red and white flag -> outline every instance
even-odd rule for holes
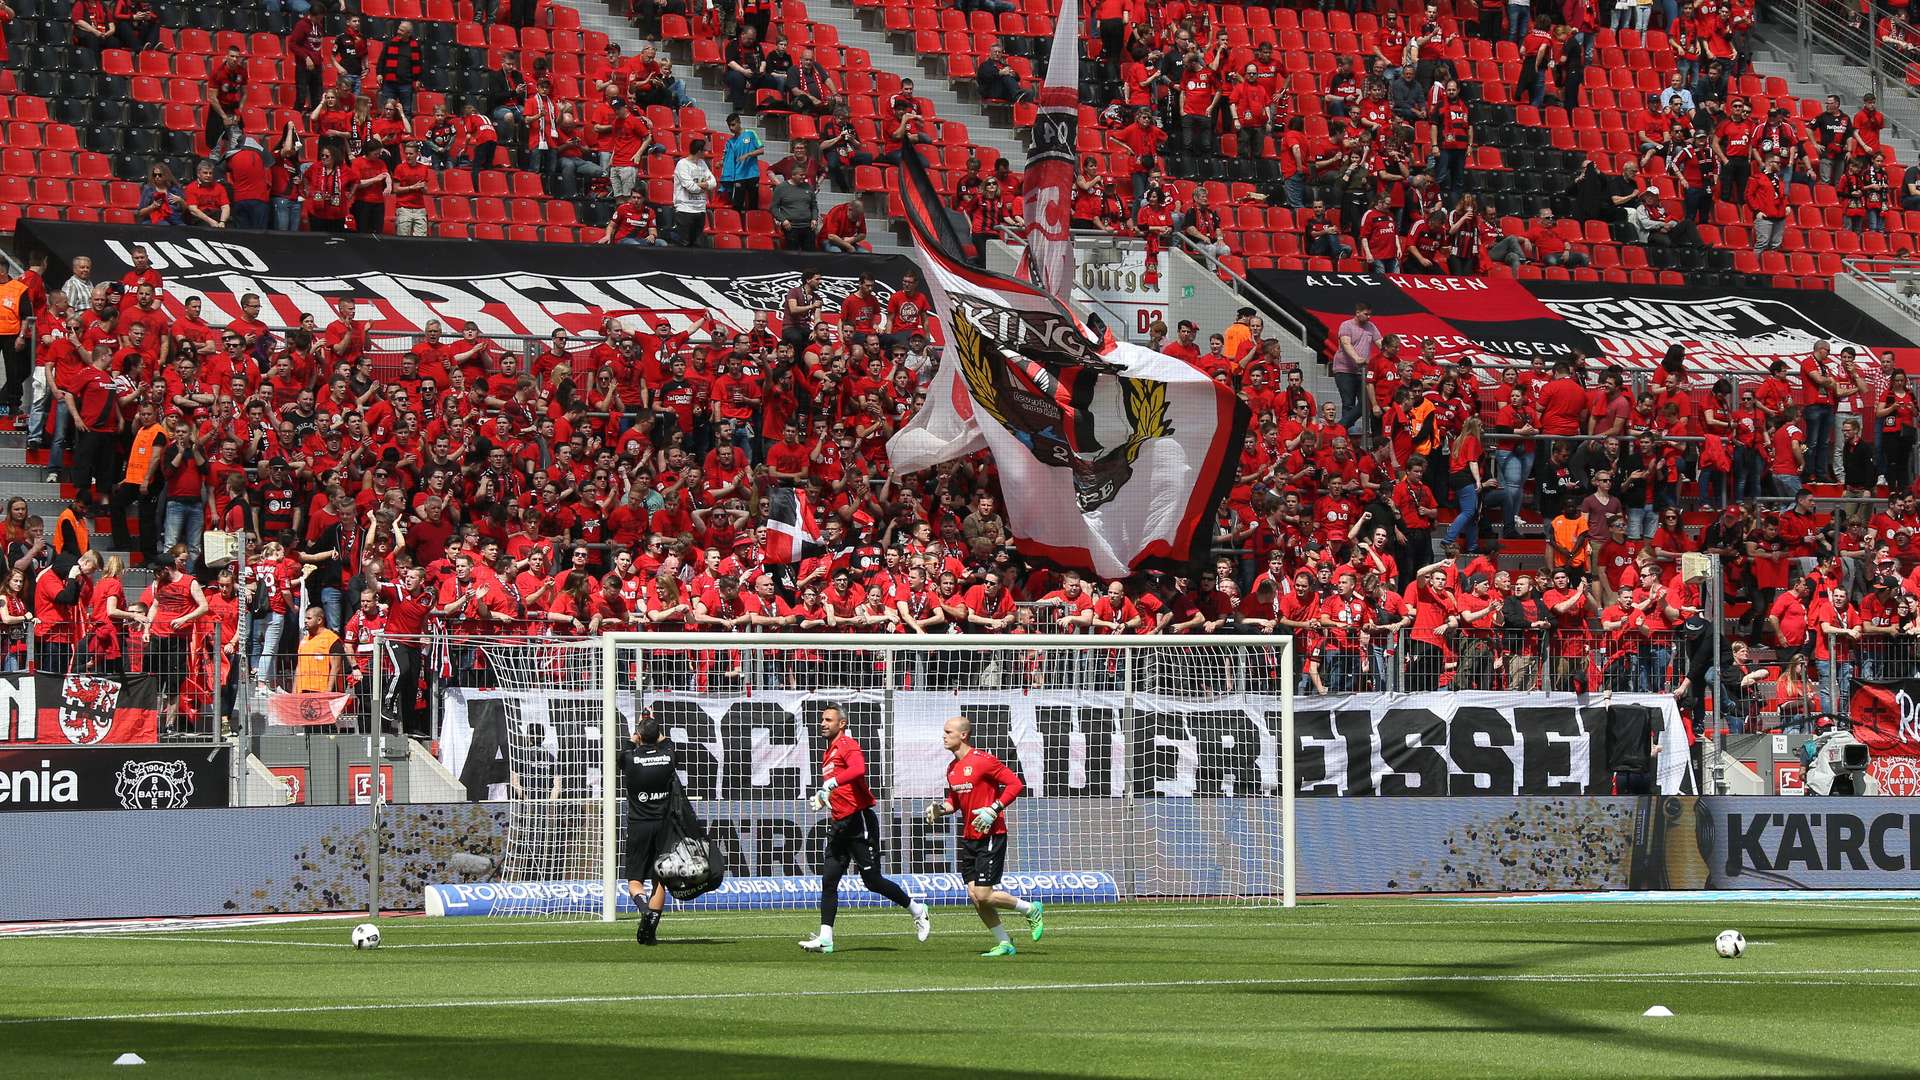
[[[1020,274],[1063,303],[1069,303],[1077,269],[1071,233],[1072,186],[1077,152],[1079,48],[1082,29],[1076,0],[1064,0],[1056,19],[1046,78],[1039,90],[1023,184],[1024,216],[1027,225]]]
[[[333,725],[339,723],[349,703],[350,694],[335,692],[276,692],[267,694],[266,713],[271,723],[291,727],[312,727]]]
[[[918,471],[986,448],[996,464],[1017,550],[1030,557],[1115,578],[1154,566],[1181,566],[1208,554],[1219,501],[1231,485],[1250,417],[1247,405],[1194,365],[1088,330],[1058,298],[1028,282],[966,264],[958,231],[917,154],[907,153],[900,168],[902,198],[919,265],[948,343],[922,409],[887,443],[891,465],[900,472]]]
[[[791,487],[776,487],[769,492],[767,519],[767,544],[764,561],[767,565],[797,563],[820,550],[818,527],[811,501],[803,492]]]

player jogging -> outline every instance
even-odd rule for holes
[[[1017,953],[1001,921],[997,909],[1011,909],[1026,916],[1033,940],[1041,939],[1043,931],[1043,903],[1018,899],[998,887],[1004,869],[1008,832],[1004,811],[1025,787],[1019,777],[997,758],[970,744],[970,721],[962,716],[948,720],[943,729],[943,746],[954,755],[947,772],[946,799],[928,805],[923,816],[929,825],[956,811],[961,815],[962,828],[958,846],[958,871],[968,883],[969,896],[982,920],[998,941],[983,957],[1013,956]]]
[[[820,715],[820,730],[827,743],[821,766],[821,786],[808,801],[814,810],[830,810],[831,822],[822,868],[821,920],[818,934],[799,943],[804,950],[826,954],[834,952],[833,930],[837,912],[839,884],[850,864],[858,869],[867,889],[909,910],[917,939],[924,942],[930,934],[930,915],[927,905],[910,897],[901,886],[881,874],[881,834],[867,777],[865,758],[859,742],[847,732],[848,723],[842,709],[828,705]]]
[[[649,713],[639,718],[631,747],[621,752],[619,764],[628,799],[626,854],[627,891],[642,914],[635,941],[643,945],[654,945],[664,903],[665,891],[654,866],[672,839],[668,821],[675,811],[676,760],[672,743],[665,738],[661,722]],[[643,906],[641,898],[643,880],[652,880],[652,890]]]

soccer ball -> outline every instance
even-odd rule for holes
[[[381,941],[381,932],[375,924],[369,923],[363,923],[356,926],[352,932],[351,939],[353,948],[363,950],[378,948]]]
[[[1737,930],[1728,929],[1721,932],[1715,939],[1715,950],[1720,957],[1727,959],[1733,959],[1742,956],[1746,947],[1745,937]]]

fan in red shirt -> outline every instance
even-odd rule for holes
[[[932,308],[929,296],[920,285],[916,274],[910,272],[902,276],[901,285],[887,300],[889,334],[882,339],[888,347],[906,344],[908,337],[915,333],[928,334],[928,322]]]
[[[216,152],[230,128],[239,125],[241,104],[245,96],[249,74],[246,61],[239,46],[229,46],[223,59],[211,72],[206,85],[207,110],[205,120],[205,138],[209,153]]]
[[[1042,904],[1018,899],[998,887],[1004,871],[1009,830],[1003,812],[1026,787],[1019,775],[996,757],[971,745],[971,720],[957,716],[943,725],[942,744],[954,757],[947,770],[945,798],[927,806],[922,817],[930,826],[946,815],[961,814],[962,826],[958,843],[958,871],[967,882],[969,895],[979,916],[998,941],[985,956],[1012,956],[1016,951],[1000,921],[999,909],[1015,910],[1026,916],[1034,941],[1043,936]]]
[[[231,198],[225,185],[215,181],[211,162],[201,162],[197,167],[195,181],[184,188],[183,194],[189,219],[214,228],[225,228],[231,216]]]
[[[839,883],[850,865],[857,869],[866,888],[911,912],[917,939],[924,942],[931,932],[928,906],[914,899],[880,871],[882,831],[873,808],[876,803],[867,780],[867,764],[859,741],[849,734],[847,716],[839,707],[830,705],[822,709],[819,720],[821,734],[826,743],[821,766],[821,786],[809,801],[813,810],[829,810],[830,822],[822,868],[821,922],[818,934],[799,944],[809,952],[833,953],[833,929],[837,912]]]
[[[335,146],[323,144],[319,149],[317,161],[306,171],[307,213],[310,228],[314,231],[344,232],[353,190],[348,181],[348,175],[340,160],[339,151]]]
[[[1357,231],[1360,247],[1361,258],[1371,263],[1373,272],[1378,274],[1399,272],[1402,240],[1399,235],[1397,217],[1392,208],[1390,195],[1385,191],[1375,194],[1373,206],[1362,216]]]
[[[626,244],[646,246],[664,246],[665,242],[659,235],[657,218],[654,209],[645,203],[640,193],[635,191],[616,207],[601,242],[609,244]]]
[[[408,734],[424,737],[430,733],[429,719],[418,703],[424,668],[423,642],[434,607],[434,591],[426,582],[425,570],[413,565],[400,583],[382,582],[378,588],[379,599],[387,605],[384,630],[392,646],[395,667],[391,692],[396,699],[403,728]]]

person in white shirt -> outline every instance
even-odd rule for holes
[[[704,234],[709,194],[717,188],[718,183],[706,159],[707,151],[705,140],[697,139],[689,141],[687,154],[675,165],[673,203],[677,238],[681,246],[696,247]]]
[[[938,365],[938,360],[931,352],[925,335],[917,330],[909,335],[906,351],[901,361],[904,367],[913,374],[918,385],[923,388],[929,385]]]
[[[77,256],[72,260],[69,279],[62,287],[62,291],[66,297],[70,308],[76,311],[84,310],[91,305],[95,284],[91,279],[92,261],[88,256]]]

